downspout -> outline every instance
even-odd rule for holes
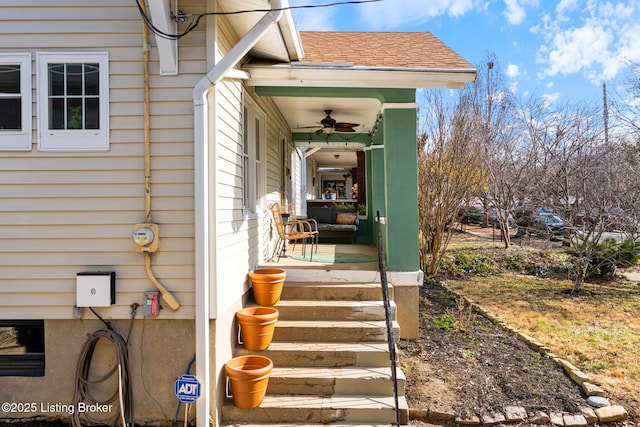
[[[209,280],[211,272],[210,263],[212,252],[210,245],[210,198],[211,192],[209,186],[210,179],[209,160],[209,125],[208,120],[209,112],[208,95],[215,85],[220,82],[264,35],[269,28],[280,20],[284,13],[282,9],[284,0],[271,0],[271,11],[265,14],[255,25],[195,86],[193,91],[194,113],[195,228],[195,268],[196,306],[195,319],[196,357],[196,375],[203,384],[201,395],[197,405],[196,422],[197,427],[207,427],[211,424],[210,335],[211,298]]]

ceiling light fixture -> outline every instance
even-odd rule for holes
[[[328,135],[333,133],[334,129],[334,127],[330,125],[325,124],[322,128],[322,131],[323,133]]]

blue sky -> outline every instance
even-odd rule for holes
[[[293,10],[298,30],[346,31],[429,31],[476,67],[486,56],[488,52],[496,54],[511,89],[519,96],[533,95],[555,102],[601,101],[603,81],[611,91],[621,83],[628,61],[640,62],[640,0],[631,0],[616,2],[589,0],[383,0],[379,2],[321,8]],[[293,6],[326,4],[340,0],[290,0]]]

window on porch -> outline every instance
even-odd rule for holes
[[[243,110],[242,174],[243,196],[243,205],[245,210],[249,213],[255,213],[258,209],[262,207],[262,203],[265,193],[265,175],[263,157],[266,144],[265,116],[252,101],[246,101]]]

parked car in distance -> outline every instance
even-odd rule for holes
[[[565,225],[562,219],[556,215],[549,213],[541,213],[532,218],[530,227],[534,229],[555,234],[560,234],[563,230]]]
[[[505,210],[503,209],[498,210],[498,208],[493,207],[489,208],[487,214],[488,224],[496,228],[500,226],[500,217],[504,218],[505,214]],[[511,214],[509,214],[507,219],[509,228],[515,226],[515,220]]]
[[[482,224],[485,215],[483,206],[479,204],[474,204],[476,205],[463,206],[460,210],[459,214],[461,222],[468,224]],[[498,208],[492,207],[487,210],[487,221],[489,226],[499,227],[499,212],[504,216],[505,211],[502,209],[498,210]],[[508,221],[509,227],[515,226],[515,220],[510,213],[508,216]]]

